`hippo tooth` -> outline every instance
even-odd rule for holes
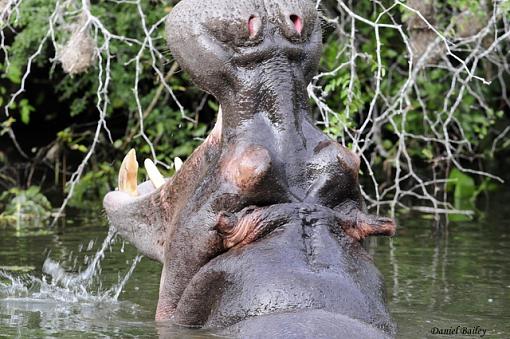
[[[181,168],[183,164],[183,161],[178,157],[177,156],[174,160],[174,167],[176,172],[178,172]]]
[[[125,192],[133,196],[137,196],[138,192],[137,187],[138,163],[136,159],[136,153],[134,149],[131,149],[124,158],[119,171],[118,179],[118,183],[119,191]]]
[[[146,159],[144,162],[144,166],[146,170],[148,176],[150,180],[155,187],[157,189],[164,185],[165,181],[165,180],[151,159]]]

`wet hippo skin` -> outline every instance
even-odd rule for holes
[[[369,215],[363,212],[358,180],[360,162],[358,156],[325,135],[311,120],[306,87],[316,72],[322,48],[320,23],[314,1],[269,1],[183,0],[177,4],[168,17],[166,32],[171,53],[197,85],[217,98],[222,108],[217,123],[209,136],[184,164],[181,170],[157,190],[149,183],[140,184],[136,198],[120,191],[112,192],[105,197],[104,206],[112,226],[143,253],[163,264],[156,320],[172,320],[182,325],[224,329],[227,335],[250,337],[380,337],[393,334],[394,328],[384,302],[382,280],[372,261],[360,245],[361,239],[373,235],[394,235],[395,225],[391,219]]]
[[[383,337],[393,332],[393,326],[384,302],[383,285],[380,275],[372,261],[358,241],[347,235],[338,227],[339,218],[331,209],[316,205],[297,203],[272,205],[265,209],[261,218],[261,223],[274,223],[278,226],[263,239],[229,251],[215,258],[199,270],[187,287],[180,300],[174,320],[182,324],[198,322],[206,327],[216,328],[230,327],[224,333],[242,337],[246,336],[275,337],[304,337],[316,337],[321,333],[326,337],[338,337],[339,333],[344,333],[349,338],[364,338]]]

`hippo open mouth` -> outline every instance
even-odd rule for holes
[[[185,325],[229,327],[251,317],[291,311],[321,310],[340,322],[338,314],[386,329],[393,328],[384,303],[382,282],[376,268],[358,243],[369,235],[393,235],[396,227],[392,219],[364,214],[358,179],[360,162],[358,156],[325,135],[312,121],[305,87],[316,73],[322,48],[320,21],[313,0],[252,0],[224,1],[183,0],[175,6],[168,17],[166,33],[172,54],[197,85],[217,98],[222,108],[214,129],[171,179],[164,180],[150,161],[144,164],[151,181],[138,185],[136,179],[138,166],[133,150],[126,156],[119,174],[119,191],[108,193],[103,202],[110,222],[120,235],[137,247],[143,254],[163,264],[156,319],[161,320],[172,319]],[[316,320],[317,312],[306,315]]]
[[[158,229],[158,224],[155,219],[145,219],[138,209],[149,204],[157,190],[163,186],[166,181],[149,158],[145,162],[145,168],[150,180],[138,185],[138,165],[135,150],[131,150],[126,156],[122,162],[118,177],[118,191],[111,192],[106,195],[103,202],[105,209],[112,224],[120,235],[135,245],[140,252],[152,259],[162,262],[163,258],[163,251],[161,239],[164,237],[164,229]]]
[[[124,159],[120,167],[118,178],[118,190],[108,193],[104,199],[104,206],[110,221],[120,235],[132,243],[142,253],[152,259],[163,262],[164,254],[164,240],[166,229],[163,224],[166,218],[153,212],[149,214],[142,211],[157,211],[158,204],[165,195],[162,188],[167,183],[170,188],[173,183],[173,178],[165,179],[150,159],[144,160],[144,166],[149,180],[138,185],[138,164],[135,150],[131,150]],[[381,218],[364,214],[351,204],[347,203],[332,213],[338,216],[340,225],[346,233],[359,240],[371,235],[393,235],[395,230],[393,220],[386,218]],[[223,212],[219,213],[216,222],[215,229],[223,239],[225,249],[231,248],[237,245],[250,243],[260,235],[262,227],[256,230],[254,213],[245,213],[255,211],[255,206],[249,206],[243,214],[242,222],[232,213]],[[248,160],[256,167],[258,159],[251,156]],[[182,164],[176,164],[175,173],[179,172]],[[261,171],[257,168],[256,173]]]

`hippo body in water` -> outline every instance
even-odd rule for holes
[[[224,334],[245,337],[350,337],[373,338],[392,336],[394,328],[384,301],[384,288],[380,274],[359,241],[370,235],[394,235],[395,225],[391,219],[369,215],[363,212],[358,180],[360,160],[357,156],[325,135],[311,120],[306,87],[316,73],[322,48],[320,23],[313,0],[268,0],[182,0],[169,14],[166,31],[170,49],[181,67],[190,74],[197,85],[217,98],[222,107],[217,123],[209,136],[184,164],[181,170],[159,187],[149,181],[137,187],[132,178],[137,166],[132,157],[123,163],[119,179],[120,190],[108,194],[104,200],[105,209],[113,227],[145,255],[163,264],[156,320],[173,320],[181,325],[223,329]],[[135,188],[127,193],[126,182]]]

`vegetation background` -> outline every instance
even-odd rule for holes
[[[438,221],[445,215],[450,219],[484,217],[476,207],[477,199],[491,191],[504,190],[510,147],[509,51],[510,47],[510,1],[451,0],[365,1],[318,0],[317,4],[323,20],[324,50],[319,73],[308,89],[315,120],[327,133],[362,156],[362,185],[368,208],[403,213],[413,210],[429,213]],[[186,158],[209,132],[219,107],[214,98],[196,88],[173,60],[166,47],[163,18],[177,1],[147,0],[0,0],[0,223],[15,225],[55,221],[68,208],[99,210],[102,196],[116,187],[117,168],[129,149],[136,148],[139,160],[152,157],[166,175],[172,175],[174,157]]]

